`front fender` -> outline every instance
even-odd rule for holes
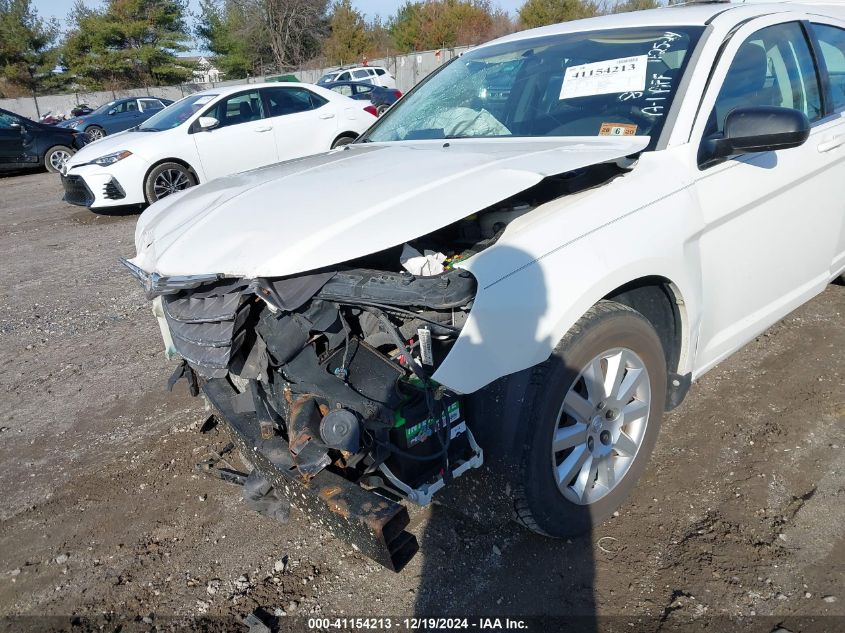
[[[478,280],[478,291],[471,313],[455,345],[432,378],[459,393],[471,393],[500,377],[528,368],[546,360],[562,337],[592,305],[628,282],[655,275],[669,280],[683,304],[684,339],[679,374],[688,372],[697,337],[700,296],[700,262],[696,238],[701,226],[697,203],[682,175],[686,173],[680,164],[672,164],[654,170],[656,159],[644,159],[635,171],[600,188],[547,203],[511,224],[497,243],[462,264]]]

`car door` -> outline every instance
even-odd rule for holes
[[[25,131],[18,118],[4,112],[0,112],[0,163],[15,163],[19,162],[24,151],[24,133]]]
[[[322,97],[302,87],[270,87],[261,89],[273,126],[279,160],[282,161],[327,151],[336,137],[338,121],[335,109],[331,103]]]
[[[205,111],[202,116],[218,119],[219,125],[211,130],[200,130],[198,126],[192,126],[191,131],[207,180],[230,174],[244,171],[277,162],[276,143],[273,134],[273,123],[266,118],[263,104],[258,90],[252,90],[233,94],[221,99]]]
[[[830,115],[829,122],[825,127],[820,150],[829,155],[831,162],[835,164],[837,170],[842,170],[845,159],[845,22],[832,19],[817,17],[810,26],[810,30],[815,38],[818,52],[817,56],[826,92]],[[830,268],[831,276],[841,273],[845,268],[845,199],[841,198],[841,205],[838,210],[838,216],[840,221],[839,236]]]
[[[371,97],[374,89],[374,85],[364,84],[360,84],[355,86],[355,94],[354,98],[357,100],[363,100],[367,101],[371,100]]]
[[[748,154],[699,170],[695,185],[701,208],[704,229],[699,241],[704,312],[701,324],[697,364],[703,372],[825,287],[832,256],[845,192],[845,178],[833,168],[835,163],[823,147],[832,130],[830,118],[824,116],[819,80],[808,40],[801,22],[784,22],[784,17],[772,16],[740,28],[725,48],[713,74],[691,137],[695,149],[707,138],[721,134],[726,114],[736,107],[766,105],[795,108],[805,113],[813,126],[809,140],[800,147],[781,151]]]

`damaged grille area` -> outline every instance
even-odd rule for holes
[[[246,333],[244,326],[250,311],[242,291],[246,284],[241,283],[223,282],[188,293],[162,296],[164,314],[176,351],[204,378],[218,378],[227,376],[230,360],[243,344]]]

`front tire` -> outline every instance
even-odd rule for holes
[[[623,304],[602,300],[590,309],[563,338],[549,359],[534,369],[525,404],[522,423],[530,425],[515,501],[516,518],[533,531],[559,538],[581,534],[610,516],[626,499],[644,470],[657,439],[665,400],[667,373],[665,355],[655,330],[641,314]]]
[[[158,165],[149,172],[144,184],[144,191],[147,202],[151,204],[169,195],[196,185],[197,180],[193,173],[184,165],[173,162],[168,162]]]
[[[334,141],[332,145],[331,149],[333,149],[350,144],[356,140],[355,137],[345,136],[341,136]]]
[[[69,158],[74,154],[74,150],[69,147],[59,145],[50,148],[45,154],[44,161],[44,165],[48,172],[55,173],[60,173],[62,168]]]

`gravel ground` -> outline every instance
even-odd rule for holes
[[[724,629],[729,617],[751,630],[845,630],[845,338],[845,286],[832,286],[696,383],[684,405],[667,417],[650,468],[621,514],[584,537],[562,542],[542,539],[505,520],[466,516],[443,504],[412,512],[412,526],[422,550],[401,574],[389,573],[293,512],[288,525],[273,523],[244,509],[236,488],[192,474],[193,464],[228,440],[223,434],[196,431],[209,412],[181,386],[169,394],[163,385],[173,368],[162,356],[159,332],[138,284],[118,265],[117,256],[133,254],[134,212],[106,216],[64,205],[56,176],[39,174],[0,178],[0,389],[4,401],[0,433],[0,616],[19,616],[0,628],[123,630],[167,630],[174,627],[246,631],[235,621],[259,608],[274,628],[303,615],[343,616],[480,615],[501,616],[623,616],[624,630]],[[481,489],[475,472],[458,482],[463,490]],[[43,615],[61,616],[48,627]]]

